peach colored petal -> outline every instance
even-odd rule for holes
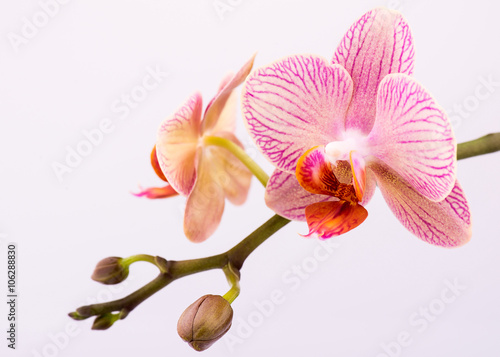
[[[206,155],[210,157],[211,166],[210,167],[212,179],[216,182],[223,188],[226,198],[232,203],[236,205],[240,205],[244,203],[247,197],[252,177],[252,174],[245,165],[230,152],[226,148],[212,146],[205,149]],[[233,133],[226,132],[221,132],[217,135],[232,141],[242,148],[243,146]]]
[[[206,157],[200,147],[198,154],[198,173],[195,184],[187,200],[184,218],[184,231],[187,238],[192,242],[199,243],[205,240],[214,233],[220,222],[224,208],[225,203],[223,187],[213,179],[211,168],[212,164],[210,159]]]
[[[209,131],[213,130],[219,120],[223,119],[224,124],[218,126],[217,130],[227,130],[231,128],[224,129],[224,126],[229,124],[233,126],[232,122],[234,121],[233,115],[231,109],[229,114],[224,112],[229,99],[234,97],[232,94],[234,89],[244,82],[244,81],[252,69],[254,60],[256,54],[254,54],[232,78],[232,79],[225,84],[224,88],[220,91],[207,108],[202,124],[202,133],[206,133]],[[234,99],[228,103],[230,106],[234,106]],[[227,82],[227,79],[223,80]]]
[[[196,150],[200,134],[200,123],[202,108],[202,101],[200,93],[195,93],[171,116],[163,121],[159,129],[156,146],[158,162],[166,178],[176,191],[184,195],[188,195],[192,190],[196,177]]]

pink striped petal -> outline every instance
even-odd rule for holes
[[[321,239],[326,239],[346,233],[360,225],[366,218],[368,213],[364,207],[358,204],[344,201],[338,201],[334,202],[325,202],[315,203],[306,207],[305,212],[308,225],[310,231],[305,237],[316,235]]]
[[[211,161],[200,148],[198,154],[199,159],[198,168],[198,173],[195,184],[187,200],[184,218],[184,231],[187,238],[191,241],[197,243],[202,242],[214,233],[220,222],[223,212],[225,203],[224,194],[224,189],[218,182],[214,180]]]
[[[260,68],[251,74],[244,85],[242,97],[242,108],[247,129],[259,148],[272,163],[279,168],[290,173],[294,173],[297,161],[304,152],[315,145],[325,144],[340,137],[344,130],[344,118],[351,98],[352,82],[347,72],[340,66],[330,66],[324,58],[313,56],[292,56],[278,61],[266,67]]]
[[[200,124],[202,109],[202,101],[200,93],[195,93],[170,117],[163,121],[159,129],[156,146],[157,156],[161,169],[166,178],[176,191],[184,195],[189,195],[196,179],[196,150],[200,134]]]
[[[224,87],[211,102],[207,108],[202,125],[202,133],[206,133],[211,130],[213,130],[219,120],[223,119],[224,123],[216,130],[225,130],[230,131],[234,130],[235,110],[234,98],[229,104],[233,110],[229,110],[229,113],[225,112],[225,108],[228,103],[228,100],[232,97],[233,90],[241,84],[242,84],[252,69],[254,60],[256,54],[255,53],[232,78],[229,82],[226,83]],[[227,80],[227,78],[223,80],[223,85]],[[224,125],[229,127],[224,129]],[[233,128],[232,130],[229,126]]]
[[[305,210],[306,207],[314,203],[328,201],[337,201],[338,199],[332,196],[321,195],[310,193],[300,186],[295,175],[276,169],[271,176],[266,187],[265,196],[265,201],[268,207],[278,214],[290,220],[302,221],[306,221]]]
[[[427,199],[414,190],[411,185],[400,179],[398,175],[379,165],[373,165],[369,166],[374,171],[378,184],[387,203],[400,222],[412,233],[425,242],[442,247],[455,247],[463,245],[471,239],[471,218],[468,203],[460,185],[456,181],[450,194],[441,202],[433,202]]]
[[[421,194],[432,201],[439,201],[445,198],[455,185],[456,157],[456,145],[451,125],[446,115],[427,91],[411,77],[400,74],[392,74],[385,77],[380,84],[377,105],[377,118],[372,131],[369,135],[368,142],[370,153],[380,159],[416,189]]]
[[[236,205],[241,205],[246,201],[252,177],[252,174],[247,167],[228,150],[221,147],[212,146],[205,149],[205,154],[209,159],[211,163],[210,168],[212,179],[216,182],[223,188],[225,195],[230,202]],[[226,132],[220,132],[219,136],[223,137],[235,143],[242,148],[244,147],[234,134]]]
[[[372,127],[375,117],[377,88],[381,80],[389,73],[403,73],[411,75],[413,71],[414,52],[412,35],[408,26],[402,15],[395,11],[382,8],[377,8],[363,15],[347,32],[336,51],[332,63],[344,66],[352,78],[354,84],[353,99],[348,112],[346,122],[346,129],[355,129],[367,135]]]

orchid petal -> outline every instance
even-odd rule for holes
[[[375,176],[371,170],[366,170],[366,182],[362,200],[359,203],[364,206],[369,203],[375,192],[377,184],[376,181]]]
[[[226,196],[230,202],[236,205],[240,205],[244,203],[247,197],[252,177],[252,174],[247,167],[228,150],[221,147],[212,146],[207,150],[207,155],[209,155],[211,164],[210,170],[214,181],[218,183],[223,189]],[[233,142],[242,148],[244,147],[234,134],[227,132],[220,132],[218,135]]]
[[[295,175],[276,169],[270,177],[265,192],[265,201],[268,207],[281,216],[291,220],[302,221],[306,221],[305,210],[306,207],[314,203],[326,201],[337,201],[337,197],[314,194],[307,191],[299,184]]]
[[[156,149],[156,145],[155,145],[150,155],[150,158],[151,164],[154,170],[158,177],[164,181],[168,182],[168,181],[165,177],[161,169],[160,165],[158,161]]]
[[[184,218],[184,231],[187,238],[191,241],[197,243],[202,242],[214,233],[220,222],[223,212],[225,203],[224,196],[224,190],[222,186],[214,180],[212,168],[212,161],[200,148],[198,151],[198,172],[195,184],[187,200]]]
[[[295,171],[297,161],[302,154],[314,145],[323,144],[340,138],[344,130],[344,118],[351,98],[352,88],[352,81],[345,69],[338,65],[330,66],[324,58],[313,56],[292,56],[281,60],[253,72],[245,83],[242,96],[243,114],[248,131],[259,148],[270,161],[280,169],[291,173]]]
[[[300,158],[297,163],[296,176],[299,183],[303,188],[312,193],[326,195],[332,195],[341,199],[352,201],[356,201],[354,189],[351,184],[344,184],[339,181],[333,173],[331,164],[327,161],[324,146],[316,146],[309,150],[303,155]]]
[[[232,127],[234,130],[234,124],[236,113],[235,96],[233,95],[233,90],[241,84],[242,84],[252,69],[254,60],[256,54],[254,54],[232,78],[231,80],[226,83],[227,78],[223,80],[224,87],[211,102],[207,108],[202,125],[202,133],[206,133],[209,131],[214,129],[220,119],[224,122],[217,126],[217,130],[223,128],[222,130],[232,131]],[[227,104],[229,110],[225,110]]]
[[[319,202],[308,206],[305,210],[308,226],[310,230],[306,237],[316,234],[320,239],[325,239],[343,234],[359,226],[366,218],[368,213],[364,207],[358,204],[340,201],[334,202]]]
[[[363,198],[366,186],[366,173],[365,162],[362,155],[355,151],[350,151],[350,160],[353,176],[353,182],[357,198],[361,201]]]
[[[153,187],[143,190],[142,190],[138,193],[132,193],[134,196],[139,197],[145,197],[149,199],[156,199],[167,198],[172,196],[179,195],[178,194],[173,188],[171,185],[167,185],[163,187]]]
[[[377,118],[371,133],[367,139],[370,153],[382,161],[414,187],[420,194],[433,201],[440,201],[448,195],[454,186],[456,167],[456,145],[451,125],[446,115],[427,91],[412,78],[401,74],[392,74],[385,77],[380,84],[377,105]]]
[[[468,203],[459,182],[455,182],[453,189],[445,199],[439,202],[433,202],[427,199],[416,191],[396,174],[387,168],[380,165],[370,165],[376,176],[377,182],[387,203],[400,222],[412,233],[425,242],[442,247],[455,247],[463,245],[471,239],[471,218]]]
[[[388,73],[403,73],[411,75],[413,71],[414,55],[413,39],[408,25],[400,13],[395,11],[382,8],[377,8],[363,15],[348,31],[342,40],[333,58],[333,64],[341,64],[351,76],[354,84],[353,97],[346,119],[346,129],[355,129],[364,134],[368,134],[374,122],[376,110],[376,96],[379,83]]]
[[[176,191],[184,195],[188,195],[191,191],[196,178],[196,150],[198,143],[200,133],[199,129],[202,109],[202,101],[200,93],[195,93],[170,117],[163,121],[159,129],[156,147],[158,160],[162,171],[168,181]]]

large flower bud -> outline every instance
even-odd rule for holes
[[[177,328],[179,336],[187,342],[191,347],[197,351],[202,351],[207,349],[227,332],[231,326],[233,314],[232,308],[228,301],[221,296],[217,295],[205,295],[198,299],[185,310],[181,316],[178,322]]]

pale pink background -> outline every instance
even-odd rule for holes
[[[91,321],[79,322],[68,338],[72,325],[66,314],[96,296],[118,298],[152,279],[156,270],[143,263],[133,267],[128,285],[113,292],[89,279],[95,263],[106,255],[157,254],[169,259],[184,259],[217,253],[229,248],[273,214],[263,203],[263,188],[254,179],[247,204],[241,207],[228,205],[219,229],[204,245],[191,244],[182,236],[182,197],[154,202],[130,196],[139,183],[145,186],[161,184],[148,164],[158,124],[195,90],[201,90],[206,103],[212,97],[222,76],[229,70],[236,70],[257,50],[256,66],[261,66],[286,55],[309,52],[330,58],[346,29],[363,13],[380,4],[401,9],[411,26],[416,44],[416,77],[453,116],[458,142],[500,130],[500,85],[475,102],[476,91],[489,76],[500,82],[499,5],[488,0],[464,1],[320,1],[220,0],[233,8],[220,19],[211,0],[185,1],[68,1],[32,39],[15,51],[8,38],[10,32],[19,33],[24,21],[41,11],[38,1],[0,2],[0,165],[0,233],[6,234],[0,249],[0,331],[6,330],[6,307],[4,301],[6,241],[16,241],[19,246],[19,349],[13,354],[5,348],[4,333],[0,333],[0,356],[198,356],[176,334],[177,319],[185,307],[205,293],[223,294],[228,288],[222,273],[213,271],[180,280],[149,300],[107,332],[90,331]],[[389,356],[381,345],[392,346],[392,354],[407,357],[473,356],[499,356],[500,321],[500,220],[498,216],[500,153],[460,162],[458,176],[470,202],[474,222],[472,242],[460,249],[446,250],[425,244],[406,231],[393,216],[378,192],[368,206],[369,218],[356,230],[335,240],[336,248],[320,263],[313,255],[318,243],[298,236],[308,230],[304,223],[290,224],[251,256],[242,270],[242,293],[233,305],[236,318],[230,335],[240,339],[231,350],[227,338],[214,345],[204,356]],[[115,129],[60,183],[51,168],[53,161],[63,162],[68,145],[74,148],[84,137],[81,131],[95,129],[103,118],[111,118]],[[123,119],[109,108],[113,102],[140,85],[149,65],[169,72],[169,76]],[[410,323],[428,306],[445,307],[426,328]],[[443,289],[455,280],[466,288],[450,303],[439,302]],[[265,316],[255,306],[270,297],[275,289],[282,292],[282,301]],[[269,173],[272,169],[251,145],[240,121],[238,135]],[[297,264],[310,272],[307,277],[290,281]],[[399,350],[393,343],[406,330],[411,341]],[[454,106],[468,103],[470,110],[459,115]],[[245,333],[243,320],[256,325]]]

